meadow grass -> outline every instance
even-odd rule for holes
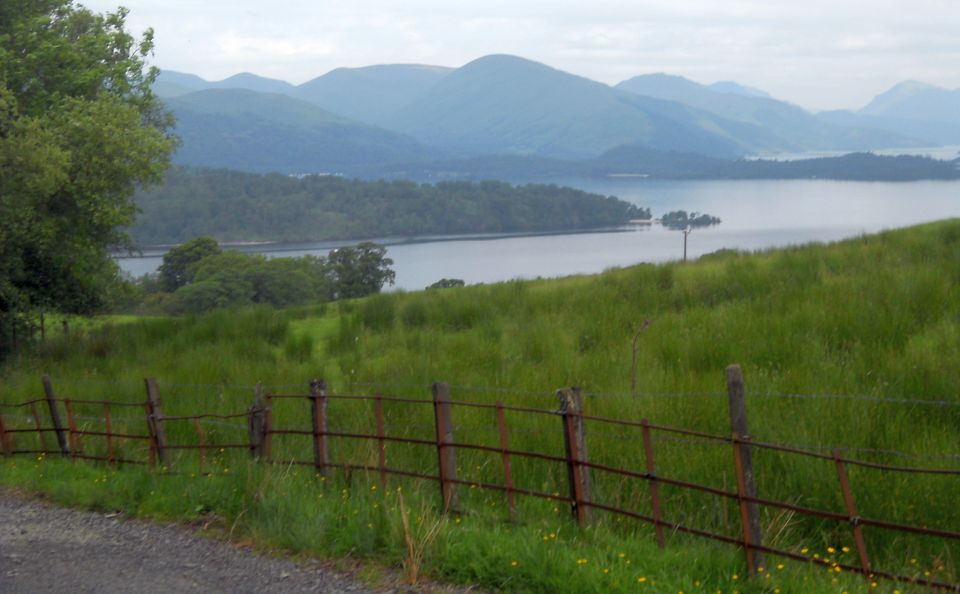
[[[756,593],[911,592],[912,588],[886,583],[871,584],[859,576],[792,564],[771,563],[762,575],[749,581],[742,570],[741,554],[731,548],[679,536],[670,536],[666,550],[657,549],[648,531],[624,531],[617,523],[600,522],[581,530],[563,509],[544,514],[524,514],[533,519],[515,525],[504,521],[494,494],[479,494],[471,514],[443,515],[430,502],[433,494],[414,481],[395,480],[385,489],[361,476],[324,480],[296,467],[256,465],[221,452],[203,471],[185,464],[175,477],[143,468],[115,469],[53,458],[24,458],[0,461],[2,484],[13,485],[21,492],[38,492],[54,503],[190,524],[206,536],[245,542],[267,552],[286,551],[301,555],[344,556],[401,569],[402,579],[412,571],[438,579],[513,592],[728,592]],[[822,556],[851,563],[852,551],[822,549]],[[914,573],[940,573],[936,567],[915,566]],[[371,570],[375,585],[384,586],[383,576]]]
[[[825,245],[813,245],[752,254],[725,251],[689,264],[641,265],[595,275],[543,281],[518,281],[447,290],[384,294],[360,300],[280,311],[258,308],[182,318],[123,320],[43,344],[4,366],[2,403],[37,397],[40,374],[50,373],[59,392],[73,396],[142,402],[144,376],[159,378],[166,415],[242,412],[252,403],[252,385],[261,381],[268,391],[306,393],[309,378],[325,377],[332,392],[428,397],[431,381],[449,381],[453,399],[556,408],[555,388],[582,386],[588,414],[674,425],[724,435],[729,433],[723,368],[739,362],[746,378],[751,433],[755,439],[816,447],[844,446],[850,457],[905,465],[955,467],[960,453],[960,376],[954,371],[960,352],[960,222],[948,221]],[[957,477],[913,476],[850,468],[851,481],[862,516],[956,530],[960,525]],[[760,495],[840,512],[843,508],[832,463],[767,451],[754,453]],[[883,568],[906,573],[945,566],[940,579],[957,582],[957,563],[947,542],[866,529],[871,556]],[[735,484],[729,448],[692,442],[660,441],[656,445],[659,474],[730,489]],[[848,528],[764,510],[764,532],[769,544],[795,550],[853,547]],[[734,504],[664,486],[664,512],[670,519],[732,535],[738,531]],[[519,563],[512,574],[495,565],[463,575],[440,548],[424,558],[430,573],[510,590],[550,591],[550,581],[496,581],[547,567],[547,561],[527,565],[519,551],[509,550]],[[588,425],[588,445],[592,461],[641,469],[643,452],[636,433]],[[562,453],[558,419],[507,414],[512,448]],[[518,538],[514,530],[539,529],[554,517],[553,506],[527,501],[521,510],[524,526],[504,527],[492,519],[470,521],[477,538],[506,547]],[[567,548],[622,542],[643,546],[657,564],[647,529],[604,519]],[[685,539],[665,557],[702,560],[716,571],[710,591],[732,589],[719,579],[741,563],[737,555]],[[386,423],[390,434],[433,439],[432,409],[385,404]],[[594,473],[595,490],[605,503],[647,510],[646,484]],[[549,492],[565,490],[565,469],[556,465],[515,460],[516,486]],[[497,432],[490,411],[454,407],[458,440],[495,445]],[[372,403],[331,401],[330,430],[373,432]],[[460,449],[457,461],[466,480],[501,482],[498,455]],[[436,454],[413,446],[389,446],[390,465],[435,474]],[[310,415],[304,402],[278,401],[274,412],[278,426],[308,428]],[[376,465],[373,445],[342,441],[332,445],[334,459]],[[277,457],[309,458],[309,441],[292,437],[276,440]],[[242,419],[234,426],[210,425],[207,439],[225,442],[246,439]],[[410,508],[434,509],[436,488],[410,486]],[[637,395],[631,395],[631,341],[645,319],[651,323],[638,337]],[[458,546],[459,536],[448,546],[476,564],[481,544]],[[196,441],[191,426],[170,424],[170,440]],[[305,549],[335,554],[351,551],[325,541]],[[212,510],[232,519],[240,511],[220,500]],[[697,589],[681,581],[692,574],[671,573],[670,588]],[[355,550],[396,562],[398,558],[365,545]],[[482,505],[483,496],[467,491],[464,509]],[[142,428],[143,418],[132,414],[125,422]],[[293,541],[277,543],[297,551],[303,548]],[[402,542],[384,533],[392,548]]]

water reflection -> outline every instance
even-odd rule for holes
[[[719,227],[697,230],[690,235],[688,248],[691,259],[723,248],[751,250],[816,241],[831,241],[862,234],[960,215],[960,182],[844,182],[820,180],[760,181],[696,181],[596,180],[570,179],[564,184],[617,197],[652,209],[655,217],[674,209],[704,212],[723,218]],[[496,236],[448,237],[411,243],[409,238],[387,238],[388,254],[395,262],[397,288],[417,291],[442,278],[462,278],[469,284],[523,278],[552,277],[583,273],[595,273],[611,267],[681,259],[683,235],[657,226],[607,232],[509,237]],[[344,242],[272,246],[269,257],[323,254]],[[160,253],[119,260],[122,268],[136,275],[154,271],[162,261]],[[263,251],[264,247],[250,246],[247,251]]]

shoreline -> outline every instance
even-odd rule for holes
[[[471,233],[416,236],[339,239],[323,239],[296,241],[230,241],[218,242],[221,248],[230,250],[243,251],[247,248],[254,248],[258,252],[274,252],[301,251],[305,249],[322,249],[326,247],[333,249],[352,246],[365,242],[373,242],[386,247],[400,245],[407,245],[461,241],[488,241],[500,239],[602,233],[623,233],[637,231],[636,226],[627,222],[622,225],[581,229],[492,233]],[[134,259],[148,257],[158,257],[180,244],[156,244],[137,246],[140,253],[110,252],[114,259]]]

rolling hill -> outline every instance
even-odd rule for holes
[[[272,93],[291,94],[295,86],[285,81],[263,77],[247,72],[236,74],[220,81],[208,81],[196,75],[164,69],[153,86],[154,92],[162,98],[172,98],[196,91],[214,89],[241,89],[265,93]]]
[[[960,144],[960,89],[950,90],[914,81],[906,81],[896,85],[873,99],[869,104],[857,111],[841,110],[823,112],[817,115],[823,121],[837,124],[867,126],[923,139],[926,144]]]
[[[383,163],[412,161],[430,157],[434,154],[413,139],[383,129],[345,119],[309,103],[278,94],[269,94],[240,89],[199,91],[166,100],[178,120],[177,132],[183,141],[174,158],[176,164],[209,167],[223,167],[258,172],[306,173],[337,172],[360,163]]]
[[[478,59],[447,75],[416,101],[382,124],[386,127],[409,134],[425,143],[474,154],[500,153],[569,158],[592,157],[621,144],[638,144],[661,150],[677,150],[729,157],[781,144],[774,136],[755,125],[732,121],[678,103],[638,96],[519,57],[494,54]]]
[[[390,177],[433,160],[437,166],[455,160],[498,157],[581,161],[593,159],[620,147],[730,159],[752,154],[821,150],[853,151],[960,143],[960,114],[952,121],[958,93],[915,83],[898,85],[858,112],[840,111],[814,115],[797,106],[774,99],[762,91],[727,81],[707,86],[679,77],[662,74],[638,76],[613,87],[515,56],[491,54],[458,68],[405,64],[336,69],[299,86],[246,73],[212,83],[194,75],[170,71],[163,73],[154,88],[176,110],[184,143],[175,160],[186,165],[233,168],[251,171],[338,172],[365,175],[387,172]]]
[[[918,141],[892,133],[857,126],[855,121],[845,125],[823,121],[800,107],[749,91],[735,83],[705,86],[681,77],[662,74],[640,75],[618,84],[616,88],[645,96],[674,101],[736,121],[756,125],[776,136],[786,150],[862,150],[893,146],[916,146]]]
[[[369,123],[382,124],[388,120],[387,116],[410,104],[444,78],[453,69],[436,66],[416,65],[376,65],[362,68],[339,68],[296,87],[290,94],[295,97],[315,104],[325,109],[346,117]]]

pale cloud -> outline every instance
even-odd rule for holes
[[[243,71],[300,83],[341,66],[410,62],[457,66],[489,53],[513,53],[609,84],[646,72],[668,72],[706,83],[729,78],[764,89],[781,98],[812,108],[858,107],[899,81],[913,78],[952,88],[960,85],[960,4],[954,0],[659,0],[482,0],[354,0],[350,2],[279,0],[270,3],[243,0],[119,0],[132,10],[128,21],[134,30],[155,27],[157,43],[155,63],[162,68],[191,72],[215,80]],[[112,10],[117,5],[109,0],[92,0],[85,3],[95,10]]]

